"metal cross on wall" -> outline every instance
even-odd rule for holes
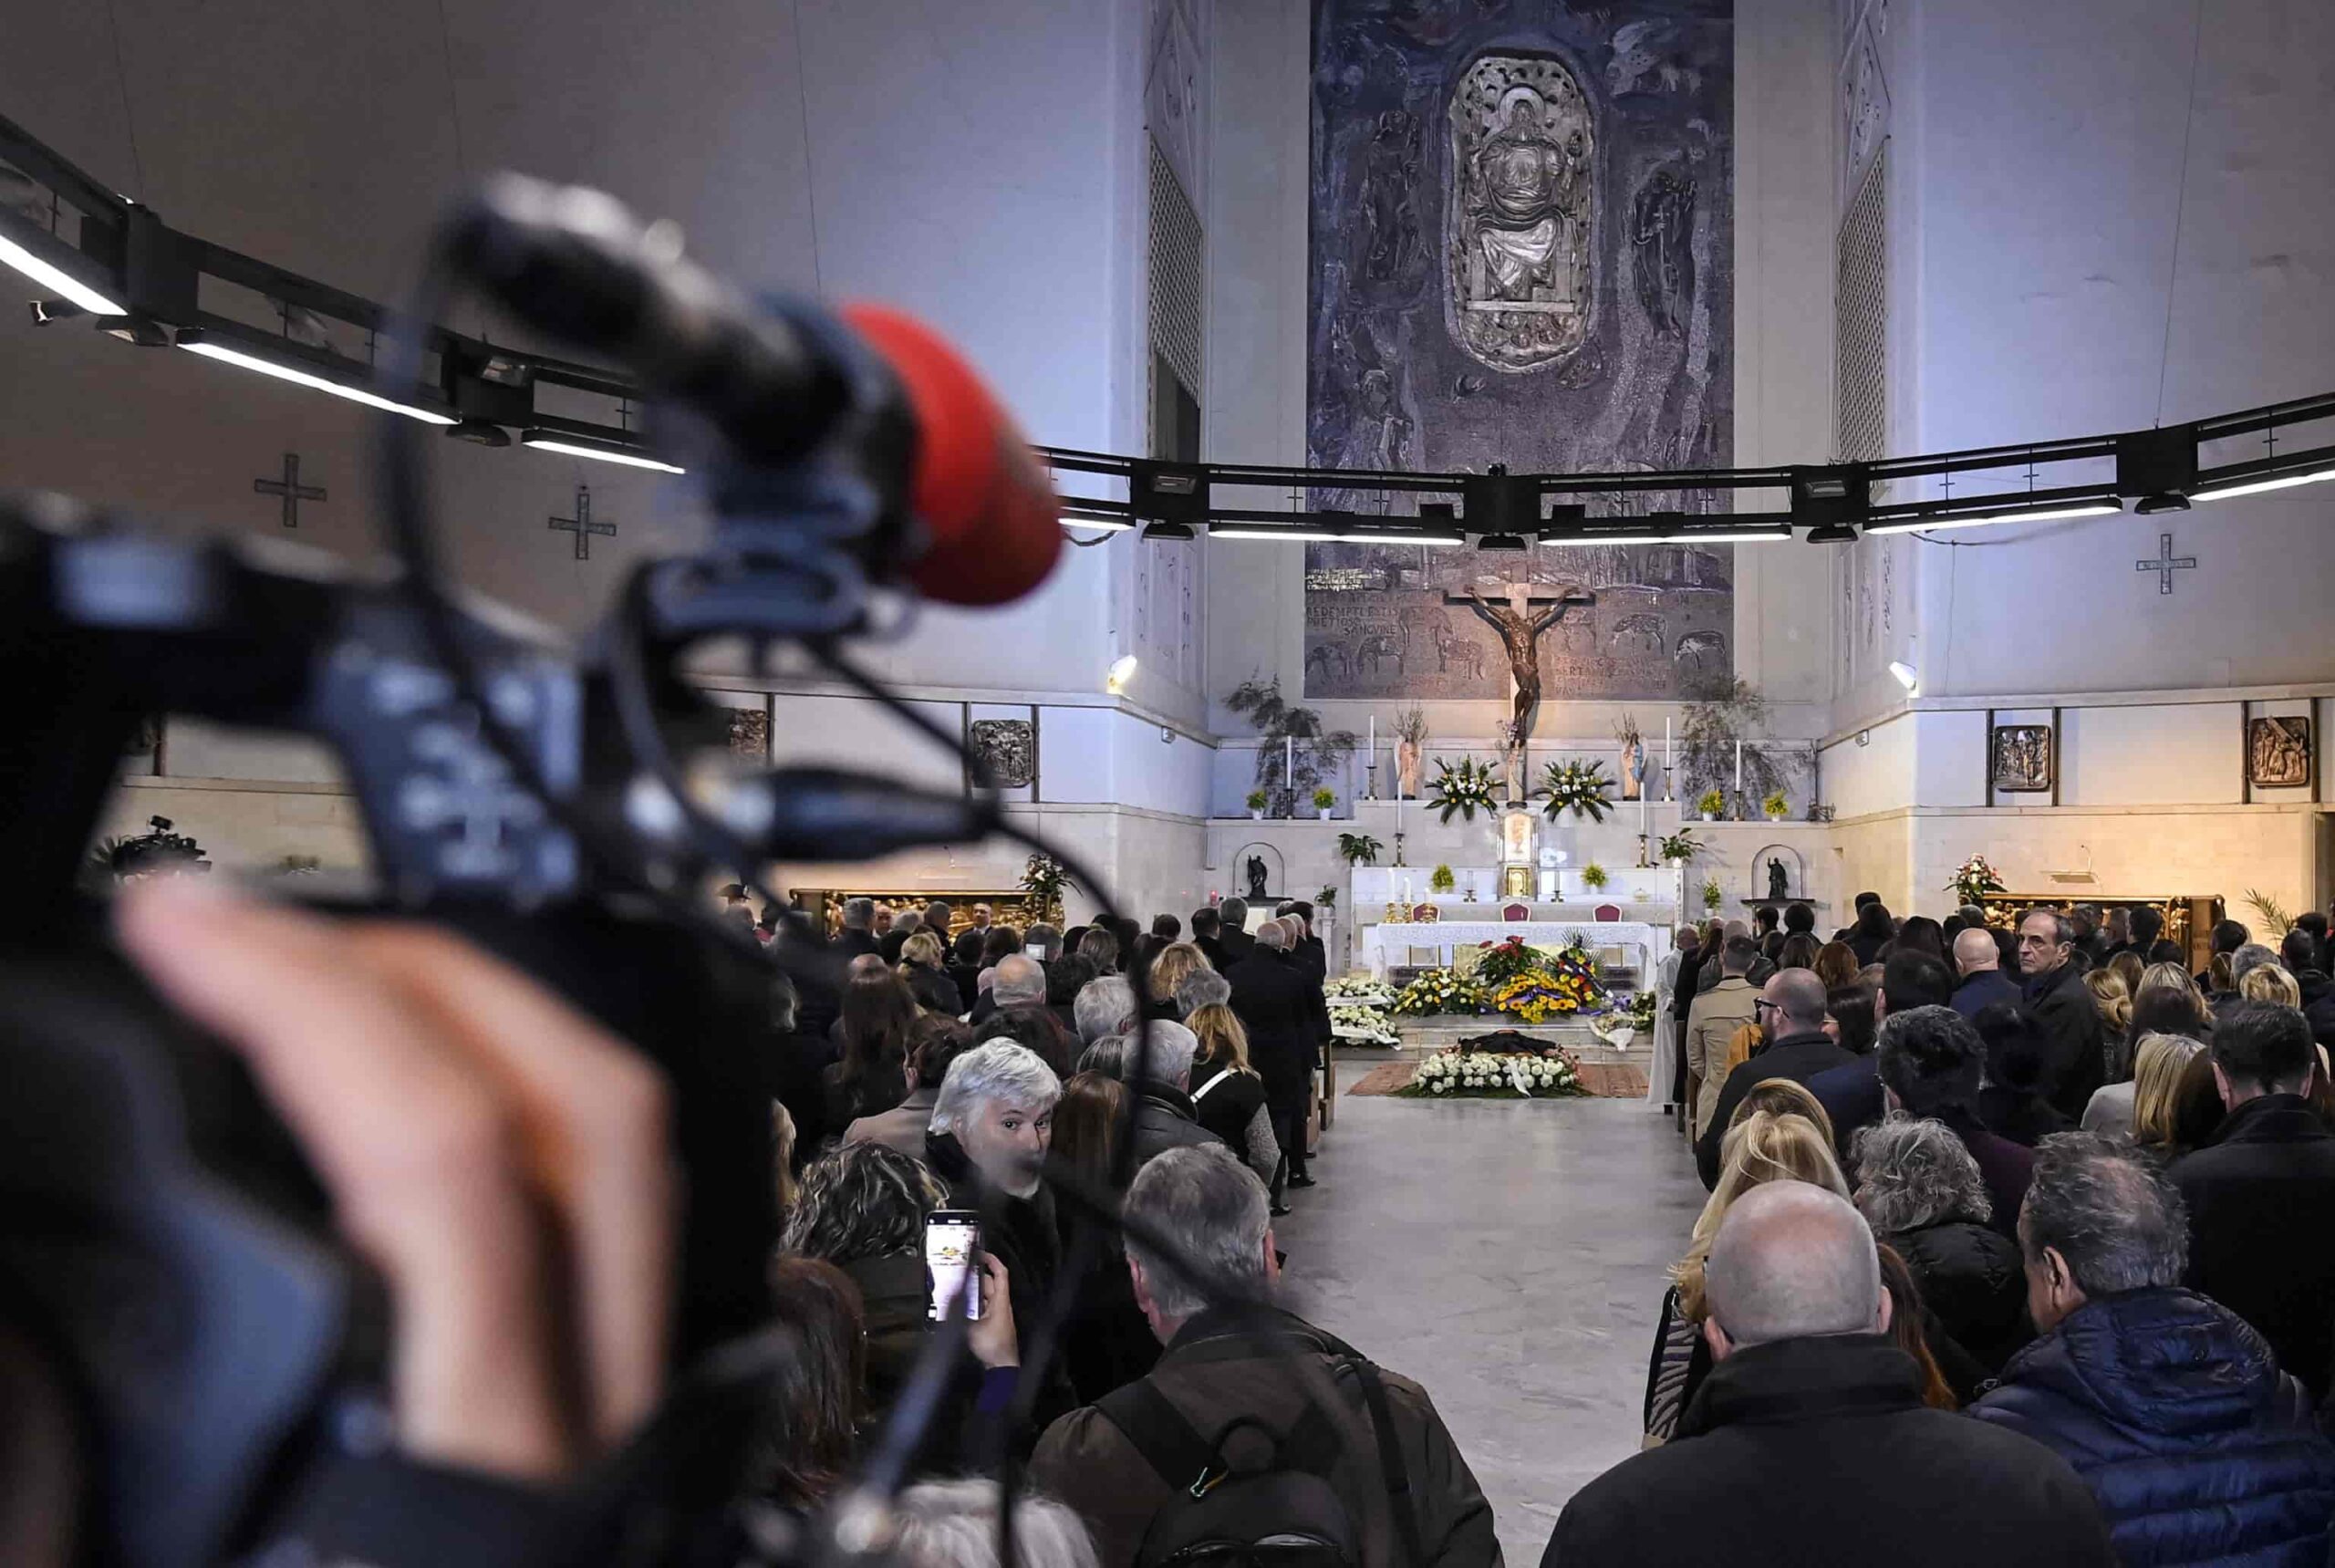
[[[2170,595],[2173,591],[2173,571],[2180,569],[2195,569],[2198,564],[2195,557],[2174,557],[2173,553],[2173,538],[2170,533],[2162,534],[2158,559],[2135,562],[2136,570],[2143,572],[2156,572],[2160,576],[2160,594]]]
[[[573,518],[555,516],[547,521],[550,530],[569,532],[575,539],[574,558],[578,561],[589,560],[589,540],[593,535],[612,536],[617,533],[617,524],[607,522],[597,522],[592,519],[588,486],[579,485],[576,492],[576,514]]]
[[[282,497],[281,522],[285,528],[296,529],[298,525],[298,506],[301,500],[325,501],[327,497],[327,491],[322,486],[305,486],[299,483],[300,460],[296,453],[286,452],[283,457],[284,467],[282,479],[258,479],[254,482],[254,493],[275,495]]]

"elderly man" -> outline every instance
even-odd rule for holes
[[[1013,953],[1001,958],[994,968],[989,988],[973,1005],[967,1021],[978,1027],[995,1012],[1044,1005],[1048,984],[1043,965],[1024,953]]]
[[[1054,1207],[1040,1176],[1050,1143],[1053,1113],[1061,1093],[1060,1078],[1036,1054],[1017,1044],[992,1040],[960,1054],[950,1064],[935,1098],[925,1144],[925,1160],[949,1188],[949,1207],[978,1210],[995,1198],[995,1223],[984,1222],[981,1246],[1006,1267],[1016,1325],[1024,1336],[1038,1324],[1060,1263]],[[1057,1362],[1041,1402],[1068,1403],[1068,1383]]]
[[[1074,1026],[1082,1044],[1090,1045],[1105,1037],[1125,1033],[1132,1027],[1137,1016],[1132,984],[1123,976],[1106,975],[1085,983],[1078,992],[1073,1008]]]
[[[1973,1407],[1979,1420],[2044,1442],[2072,1464],[2098,1500],[2125,1563],[2323,1563],[2335,1501],[2335,1448],[2317,1432],[2306,1390],[2280,1369],[2271,1345],[2226,1307],[2180,1287],[2188,1232],[2178,1191],[2122,1141],[2074,1132],[2044,1140],[2019,1227],[2030,1315],[2043,1336],[2009,1360],[1998,1386]]]
[[[973,929],[986,933],[992,924],[994,919],[992,907],[984,902],[973,905],[969,915]]]
[[[1925,1406],[1917,1366],[1890,1338],[1891,1300],[1882,1287],[1874,1237],[1852,1207],[1830,1190],[1782,1180],[1750,1189],[1729,1208],[1707,1260],[1705,1336],[1716,1364],[1669,1444],[1627,1459],[1575,1494],[1561,1514],[1543,1559],[1544,1568],[1707,1568],[1718,1563],[1751,1568],[1825,1568],[1829,1565],[2107,1564],[2115,1562],[2098,1512],[2070,1467],[2036,1444]]]
[[[1227,971],[1248,956],[1256,940],[1248,929],[1249,907],[1245,899],[1235,897],[1223,899],[1219,907],[1218,940],[1223,956],[1217,966]]]
[[[2102,1030],[2098,1012],[2075,956],[2073,929],[2067,918],[2050,909],[2031,909],[2019,922],[2018,949],[2024,979],[2023,1001],[2043,1028],[2050,1043],[2047,1098],[2072,1123],[2080,1120],[2091,1095],[2105,1079]]]
[[[923,916],[920,910],[899,911],[893,919],[889,930],[878,938],[878,950],[887,964],[898,965],[900,961],[901,950],[908,938],[923,928]]]
[[[1860,1059],[1825,1033],[1828,1000],[1824,984],[1808,969],[1780,970],[1768,980],[1754,1003],[1753,1019],[1762,1029],[1765,1043],[1725,1078],[1712,1119],[1696,1146],[1697,1167],[1707,1189],[1715,1187],[1720,1168],[1720,1145],[1737,1107],[1758,1083],[1784,1078],[1803,1085],[1821,1072],[1854,1064]]]
[[[1132,1065],[1141,1050],[1145,1054],[1145,1071],[1141,1081],[1128,1085],[1140,1097],[1136,1113],[1136,1163],[1139,1167],[1172,1147],[1221,1145],[1221,1140],[1199,1124],[1189,1089],[1192,1064],[1198,1049],[1198,1037],[1179,1022],[1152,1021],[1141,1046],[1134,1033],[1126,1034],[1123,1060]]]
[[[1691,1004],[1685,1038],[1685,1051],[1691,1082],[1695,1084],[1693,1132],[1697,1141],[1713,1124],[1727,1075],[1729,1042],[1738,1030],[1754,1022],[1755,1004],[1759,993],[1745,977],[1759,952],[1748,935],[1728,937],[1721,950],[1721,976]]]
[[[1128,1192],[1126,1251],[1137,1303],[1166,1352],[1149,1375],[1050,1427],[1032,1459],[1031,1480],[1087,1520],[1102,1568],[1125,1568],[1177,1541],[1247,1531],[1271,1532],[1306,1522],[1246,1507],[1221,1511],[1241,1495],[1246,1476],[1220,1489],[1197,1487],[1196,1474],[1224,1474],[1215,1443],[1233,1427],[1280,1440],[1282,1473],[1307,1469],[1325,1480],[1363,1568],[1498,1568],[1502,1561],[1491,1509],[1425,1390],[1292,1315],[1261,1304],[1280,1278],[1264,1186],[1222,1147],[1171,1149],[1146,1165]]]
[[[2187,1283],[2236,1313],[2268,1341],[2281,1367],[2299,1378],[2316,1401],[2328,1396],[2335,1348],[2335,1137],[2308,1098],[2319,1059],[2308,1023],[2299,1010],[2267,1002],[2235,1002],[2220,1008],[2209,1044],[2215,1081],[2227,1112],[2205,1146],[2173,1163],[2169,1174],[2187,1204],[2190,1240]]]
[[[876,905],[871,898],[853,898],[844,901],[840,913],[840,928],[831,945],[834,952],[845,959],[878,952],[878,944],[873,929],[876,917]]]
[[[1269,1109],[1287,1167],[1286,1186],[1308,1189],[1315,1184],[1306,1170],[1305,1127],[1322,1033],[1317,1014],[1322,988],[1291,954],[1292,933],[1288,924],[1275,919],[1261,925],[1251,950],[1225,974],[1230,987],[1230,1005],[1248,1033],[1251,1065],[1264,1083]]]
[[[1986,1006],[1999,1002],[2018,1004],[2023,1001],[2020,987],[2001,972],[2000,949],[1992,930],[1982,926],[1959,931],[1954,939],[1953,957],[1961,980],[1952,994],[1950,1005],[1965,1018],[1975,1018]]]

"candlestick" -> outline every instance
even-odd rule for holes
[[[1676,767],[1675,746],[1672,734],[1672,720],[1666,716],[1665,721],[1666,783],[1666,799],[1676,800]]]

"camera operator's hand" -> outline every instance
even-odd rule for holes
[[[670,1308],[677,1184],[667,1143],[665,1087],[637,1054],[533,981],[448,933],[388,921],[334,923],[178,877],[157,879],[126,898],[117,919],[123,945],[171,1002],[241,1052],[334,1197],[339,1227],[387,1281],[394,1318],[391,1389],[401,1448],[420,1459],[518,1479],[555,1480],[624,1438],[659,1397]]]
[[[968,1326],[968,1345],[980,1364],[989,1368],[1018,1367],[1020,1359],[1017,1331],[1010,1289],[1010,1274],[1005,1265],[992,1253],[981,1253],[982,1293],[983,1313]]]

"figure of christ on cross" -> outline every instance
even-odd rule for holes
[[[1446,604],[1467,604],[1500,633],[1510,664],[1513,685],[1510,733],[1520,754],[1529,738],[1542,692],[1537,659],[1537,640],[1541,633],[1562,618],[1566,609],[1594,605],[1596,595],[1569,585],[1551,594],[1536,594],[1530,582],[1499,583],[1505,603],[1489,601],[1472,586],[1463,594],[1445,594]],[[1532,613],[1535,607],[1549,607],[1537,615]]]

